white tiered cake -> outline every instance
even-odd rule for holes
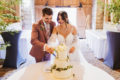
[[[72,76],[73,76],[72,69],[73,66],[71,64],[70,66],[69,59],[68,53],[69,55],[67,47],[63,44],[59,45],[56,49],[56,59],[55,57],[54,63],[51,69],[52,73],[55,78],[60,78],[58,79],[63,78],[68,78]]]

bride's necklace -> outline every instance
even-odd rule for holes
[[[67,24],[65,25],[60,25],[59,29],[59,33],[65,37],[63,38],[66,38],[70,30],[69,29],[68,25]]]
[[[63,33],[68,31],[67,23],[63,28],[63,24],[62,26],[61,24],[60,31],[64,32]]]

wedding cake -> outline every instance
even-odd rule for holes
[[[72,70],[73,66],[69,63],[69,58],[68,53],[69,55],[68,51],[70,50],[68,50],[66,45],[65,44],[61,44],[58,46],[57,47],[55,50],[56,54],[56,59],[55,57],[54,63],[51,69],[51,71],[54,77],[57,78],[61,79],[62,78],[68,78],[72,76],[73,76]]]

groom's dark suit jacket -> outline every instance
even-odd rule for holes
[[[47,39],[48,41],[47,36],[49,35],[46,35],[46,30],[44,25],[43,20],[40,20],[38,23],[34,24],[33,23],[32,29],[31,40],[32,48],[30,52],[30,53],[34,58],[35,56],[36,61],[39,62],[43,60],[44,60],[45,56],[46,54],[48,59],[50,58],[50,54],[44,51],[43,50],[44,44],[47,43]],[[55,25],[54,21],[53,23],[52,21],[50,24],[50,36],[52,32]]]

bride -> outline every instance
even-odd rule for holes
[[[71,62],[76,62],[77,64],[76,68],[78,68],[77,71],[79,73],[79,77],[82,78],[79,80],[114,80],[113,77],[112,77],[108,74],[102,70],[96,67],[95,67],[87,62],[83,56],[80,50],[79,41],[77,37],[77,31],[75,27],[76,26],[71,25],[69,22],[67,13],[64,11],[62,11],[58,13],[57,20],[59,24],[60,25],[57,25],[54,29],[52,34],[49,40],[48,41],[48,45],[45,46],[50,47],[51,47],[51,50],[47,50],[51,53],[53,53],[53,51],[52,47],[58,46],[57,45],[58,42],[59,44],[63,43],[68,47],[69,51],[69,58]],[[80,63],[80,67],[79,65]]]
[[[68,17],[67,13],[64,11],[62,11],[58,13],[57,20],[59,24],[59,25],[54,28],[52,35],[48,41],[48,46],[55,46],[55,42],[57,42],[56,39],[57,39],[59,44],[63,43],[66,44],[69,50],[70,56],[73,56],[69,58],[72,60],[80,60],[80,56],[78,52],[77,54],[76,52],[78,48],[77,49],[78,45],[77,47],[78,40],[77,37],[77,33],[76,29],[73,25],[69,24]],[[52,51],[52,49],[50,53],[54,53]],[[54,43],[51,45],[49,45],[51,44],[49,43]]]

